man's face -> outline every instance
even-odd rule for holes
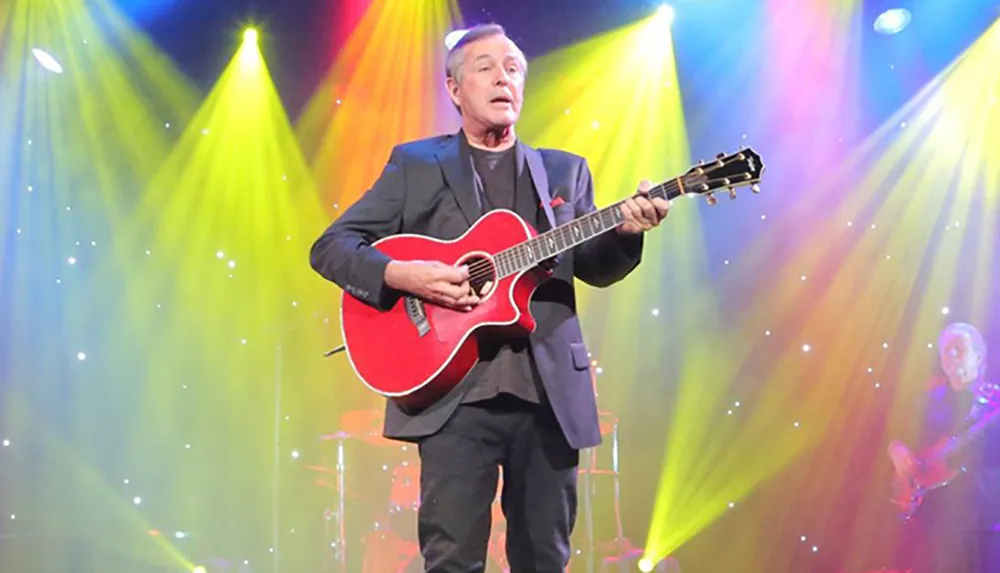
[[[981,358],[975,351],[968,335],[964,333],[956,333],[946,339],[940,351],[940,360],[942,368],[952,386],[957,389],[963,388],[979,377]]]
[[[461,80],[448,79],[449,92],[454,103],[460,107],[466,119],[477,123],[487,129],[497,129],[512,126],[518,119],[522,107],[525,73],[522,53],[513,41],[501,34],[476,40],[464,47]]]

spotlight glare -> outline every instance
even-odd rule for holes
[[[44,68],[52,72],[59,74],[63,73],[63,68],[53,56],[46,52],[37,48],[33,48],[32,53],[35,58],[42,66]]]
[[[657,8],[656,14],[656,18],[662,21],[664,24],[669,26],[674,21],[675,15],[675,10],[671,5],[664,3]]]
[[[451,50],[461,39],[465,34],[468,30],[462,29],[450,31],[445,37],[445,45],[447,50]]]
[[[878,16],[874,23],[874,30],[879,33],[887,35],[892,35],[901,32],[910,23],[912,16],[910,12],[904,8],[896,8],[887,10]]]
[[[639,561],[638,566],[639,570],[644,573],[648,573],[652,572],[653,568],[653,564],[651,559],[647,558],[644,558]]]
[[[248,28],[244,33],[243,37],[243,41],[248,44],[256,44],[258,40],[258,33],[256,29],[252,28]]]

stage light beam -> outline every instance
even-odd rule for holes
[[[313,168],[316,184],[324,191],[326,204],[345,207],[358,198],[379,175],[392,148],[400,142],[431,136],[446,131],[457,131],[459,118],[444,88],[445,47],[441,39],[464,28],[456,0],[426,0],[418,2],[371,3],[338,55],[322,84],[310,100],[298,123],[300,145]]]
[[[247,73],[244,77],[244,79],[252,78],[254,74],[258,72],[260,68],[265,66],[259,44],[259,34],[256,28],[252,27],[248,27],[243,34],[242,42],[238,51],[238,59],[241,65]]]
[[[655,17],[657,21],[666,26],[672,25],[676,15],[675,9],[670,4],[662,4],[657,9]]]

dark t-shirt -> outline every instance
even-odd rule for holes
[[[488,203],[483,210],[500,209],[514,210],[516,174],[516,166],[515,147],[497,152],[471,148],[471,152],[475,169],[481,180],[484,188],[485,198]]]
[[[546,403],[546,398],[540,376],[531,354],[528,336],[514,337],[484,330],[478,335],[480,363],[471,375],[478,377],[463,399],[463,403],[476,403],[496,397],[501,394],[509,394],[531,403]],[[537,215],[535,192],[526,168],[518,175],[515,146],[499,152],[482,150],[469,146],[468,150],[471,155],[474,169],[482,186],[483,213],[496,209],[513,210],[532,223]]]

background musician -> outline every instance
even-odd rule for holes
[[[908,531],[903,546],[905,559],[915,572],[951,573],[1000,571],[1000,488],[1000,423],[995,427],[990,427],[978,439],[949,459],[948,466],[963,470],[951,483],[929,493],[912,521],[906,524]],[[938,344],[940,365],[943,376],[928,392],[918,444],[912,450],[899,440],[890,442],[888,452],[897,475],[905,480],[919,474],[918,453],[948,437],[960,434],[995,410],[1000,397],[986,379],[987,344],[981,332],[967,323],[952,323],[942,330]]]

